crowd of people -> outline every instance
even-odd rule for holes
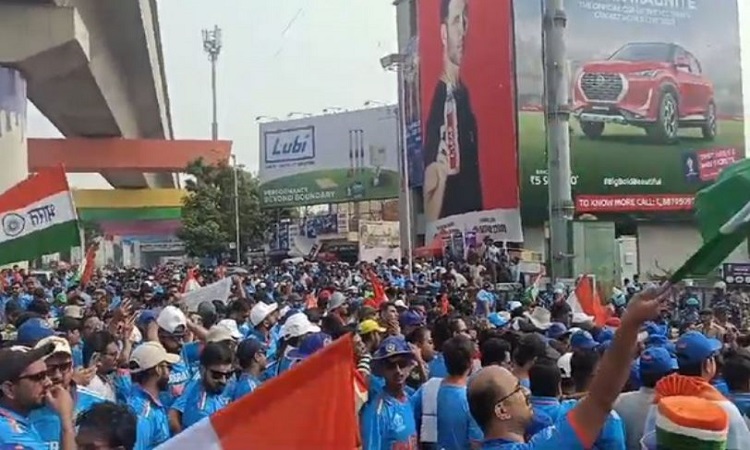
[[[83,284],[69,267],[42,281],[15,267],[0,273],[0,309],[3,333],[0,354],[0,449],[152,449],[294,367],[343,335],[354,337],[356,369],[367,384],[367,399],[356,403],[362,450],[452,449],[695,449],[750,449],[750,353],[736,303],[721,283],[706,306],[689,292],[627,280],[611,299],[610,316],[604,321],[572,308],[565,285],[550,284],[535,296],[499,294],[490,280],[497,274],[456,263],[378,261],[374,264],[300,262],[243,268],[202,269],[171,265],[150,269],[101,269]],[[204,301],[192,308],[183,301],[188,286],[204,286],[225,277],[233,279],[230,297]]]

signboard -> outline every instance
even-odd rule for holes
[[[523,240],[519,207],[519,183],[516,126],[512,8],[511,1],[483,0],[454,0],[447,2],[436,0],[418,1],[420,97],[421,101],[423,189],[427,241],[440,232],[457,233],[475,232],[479,241],[489,236],[496,240],[518,242]],[[418,166],[421,161],[411,161]]]
[[[185,252],[185,244],[181,241],[164,241],[162,242],[140,242],[140,248],[141,252]]]
[[[371,221],[360,221],[359,226],[359,257],[361,261],[373,262],[378,258],[385,260],[391,259],[400,260],[401,256],[399,222]]]
[[[567,25],[566,31],[570,73],[572,186],[576,213],[641,215],[646,217],[685,216],[692,210],[694,194],[716,178],[723,168],[745,156],[738,0],[702,0],[625,2],[621,0],[566,1]],[[525,223],[540,224],[547,219],[547,177],[542,55],[542,1],[514,0],[519,140],[522,210]]]
[[[398,114],[395,105],[341,113],[324,115],[300,119],[260,124],[260,159],[259,174],[262,206],[267,207],[293,207],[329,203],[395,198],[399,195],[398,148]]]
[[[723,278],[727,285],[742,286],[750,286],[750,264],[742,263],[728,263],[722,265]]]
[[[309,239],[314,239],[320,236],[335,234],[340,233],[339,224],[339,214],[330,214],[310,216],[305,216],[300,219],[299,230],[299,235]]]

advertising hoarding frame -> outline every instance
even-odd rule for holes
[[[585,2],[566,2],[568,48],[571,78],[571,155],[573,196],[577,214],[591,213],[602,219],[691,220],[694,194],[714,180],[721,169],[745,156],[738,8],[737,0],[697,1],[686,3],[680,10],[663,7],[642,8],[605,0],[594,0]],[[515,1],[519,141],[522,211],[524,225],[541,225],[547,218],[548,212],[545,133],[542,102],[543,84],[541,37],[541,2]],[[680,90],[691,86],[697,90],[678,97],[676,134],[668,138],[654,129],[660,124],[653,112],[663,106],[663,88],[668,80],[676,80]],[[718,131],[715,137],[704,134],[712,104]],[[624,85],[618,97],[607,102],[597,100],[609,94],[603,87]],[[634,105],[645,105],[640,118],[631,115]],[[595,128],[583,119],[608,119]],[[601,90],[592,82],[604,78]]]
[[[308,206],[317,204],[379,200],[398,198],[400,186],[399,165],[399,136],[400,130],[398,106],[389,105],[333,114],[327,114],[290,120],[260,123],[260,137],[259,174],[262,208]]]
[[[450,1],[447,11],[441,11],[441,1],[426,0],[418,3],[419,47],[418,62],[424,175],[422,186],[427,240],[444,231],[474,232],[481,236],[509,242],[523,242],[519,205],[518,160],[516,133],[516,110],[512,4],[508,1],[474,0],[470,6],[463,0]],[[412,161],[410,167],[413,172],[419,161]]]

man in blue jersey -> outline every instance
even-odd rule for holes
[[[173,404],[169,412],[170,423],[172,430],[182,430],[191,426],[226,406],[229,402],[229,397],[224,394],[229,381],[233,374],[233,352],[225,342],[210,342],[204,347],[200,356],[200,378],[190,382],[185,391]]]
[[[182,395],[185,387],[192,377],[192,372],[187,361],[182,356],[182,352],[185,334],[187,330],[187,319],[184,313],[178,308],[174,306],[166,306],[159,314],[156,319],[156,323],[158,327],[158,338],[160,343],[166,351],[176,357],[176,361],[171,364],[168,386],[160,394],[160,398],[165,407],[169,408],[176,398]]]
[[[170,376],[170,367],[180,361],[179,356],[168,352],[157,342],[149,341],[135,348],[130,357],[129,367],[133,384],[131,392],[127,399],[127,404],[138,418],[137,440],[135,448],[139,450],[151,450],[167,440],[172,436],[168,418],[168,408],[160,401],[160,394],[166,390],[169,384]]]
[[[77,415],[87,410],[96,404],[107,400],[86,389],[78,387],[72,382],[73,368],[72,351],[70,345],[63,337],[53,336],[41,340],[35,347],[40,348],[50,344],[54,346],[53,352],[46,357],[47,373],[53,386],[58,386],[69,391],[74,403],[74,414]],[[43,407],[32,411],[29,417],[31,423],[51,449],[59,448],[62,437],[62,422],[58,414],[48,404]]]
[[[629,375],[629,368],[640,328],[644,322],[657,316],[662,306],[663,290],[654,288],[640,292],[631,299],[610,347],[605,353],[595,375],[589,386],[588,393],[575,407],[557,419],[554,425],[536,434],[527,443],[525,433],[533,418],[533,412],[529,394],[520,381],[508,370],[499,366],[486,367],[471,378],[468,388],[468,400],[472,415],[484,432],[485,440],[482,449],[489,450],[557,449],[569,450],[591,448],[610,415],[614,403]]]
[[[30,349],[26,347],[16,346],[0,350],[0,449],[48,450],[49,447],[29,420],[29,415],[33,410],[43,407],[46,403],[57,412],[61,423],[61,436],[59,449],[64,450],[76,450],[75,429],[73,422],[73,403],[68,391],[59,386],[52,386],[47,373],[47,367],[44,359],[54,351],[54,345],[48,344],[36,349]]]
[[[363,450],[416,450],[418,446],[417,432],[413,409],[406,392],[406,380],[416,361],[415,355],[402,336],[390,336],[382,342],[372,359],[375,372],[381,375],[385,381],[385,385],[382,391],[368,401],[362,410],[360,418]]]

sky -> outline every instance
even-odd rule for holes
[[[318,114],[327,108],[359,109],[368,101],[395,102],[397,98],[396,74],[382,69],[378,60],[387,54],[397,52],[396,9],[389,0],[219,0],[210,2],[195,0],[159,0],[159,14],[175,139],[210,139],[211,121],[210,65],[203,48],[201,30],[217,25],[222,29],[223,45],[218,64],[218,108],[219,138],[233,140],[233,149],[240,163],[257,172],[259,156],[258,116],[285,118],[291,112]],[[31,137],[60,137],[59,132],[33,105],[29,104],[28,131]],[[77,188],[108,188],[108,184],[99,174],[70,174],[70,184]]]
[[[233,141],[233,150],[241,164],[257,172],[259,155],[258,115],[283,119],[294,112],[315,114],[332,107],[358,109],[368,101],[395,102],[397,98],[396,74],[382,70],[379,63],[381,57],[397,51],[396,10],[391,0],[216,0],[209,2],[194,0],[159,0],[159,13],[175,139],[209,139],[211,119],[210,66],[202,45],[201,30],[218,25],[223,30],[223,46],[218,64],[218,98],[219,138]],[[750,2],[740,1],[746,112],[750,108]],[[59,137],[59,131],[29,103],[28,135],[34,137]],[[99,174],[72,174],[69,178],[72,186],[78,188],[108,188],[108,184]]]

